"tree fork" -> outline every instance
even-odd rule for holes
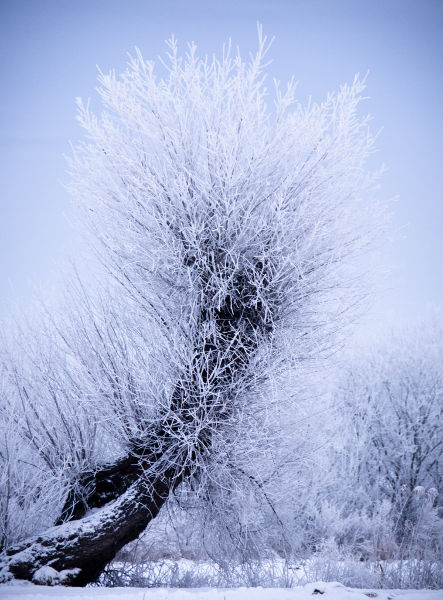
[[[120,497],[142,474],[139,458],[130,452],[128,455],[118,459],[114,462],[105,464],[93,470],[82,473],[72,486],[69,492],[59,517],[54,525],[60,525],[65,522],[82,518],[90,508],[102,508],[106,504]]]

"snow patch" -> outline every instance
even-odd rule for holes
[[[2,568],[0,568],[0,584],[3,583],[10,581],[12,579],[12,575],[6,566]]]
[[[58,571],[52,567],[48,566],[43,566],[38,569],[33,575],[32,579],[33,583],[40,585],[52,585],[50,586],[66,583],[80,572],[80,568],[69,569]]]
[[[33,575],[32,581],[37,584],[41,584],[43,585],[47,584],[52,585],[56,585],[58,582],[58,575],[59,575],[58,571],[53,568],[49,566],[43,566],[38,569]]]
[[[317,600],[367,600],[371,598],[378,600],[441,600],[441,590],[392,590],[382,589],[372,590],[349,588],[339,583],[318,581],[301,587],[289,588],[192,588],[136,588],[132,587],[120,588],[93,587],[89,588],[49,587],[36,586],[32,584],[26,585],[0,585],[0,600],[10,600]]]

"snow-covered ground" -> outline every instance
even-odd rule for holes
[[[315,598],[324,598],[324,600],[367,600],[372,597],[381,600],[442,600],[443,592],[438,590],[365,590],[345,587],[339,583],[333,582],[328,583],[318,582],[290,589],[276,588],[250,588],[220,589],[198,588],[188,589],[166,588],[87,588],[47,587],[24,583],[11,585],[0,585],[0,598],[4,600],[98,600],[102,599],[119,600],[311,600]]]

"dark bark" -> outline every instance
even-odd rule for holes
[[[17,578],[31,581],[35,572],[42,566],[50,566],[59,572],[66,570],[78,569],[61,582],[65,585],[80,586],[96,581],[105,567],[122,547],[140,535],[152,519],[155,518],[171,491],[180,482],[172,473],[166,474],[152,482],[142,477],[135,481],[123,495],[100,511],[82,519],[56,526],[47,531],[44,535],[32,538],[9,548],[0,559],[2,566],[7,568],[11,574]]]
[[[64,522],[82,518],[89,508],[99,508],[121,496],[142,474],[139,458],[130,452],[127,456],[118,459],[113,463],[102,465],[95,470],[85,472],[73,484],[69,492],[60,515],[55,524],[60,525]]]

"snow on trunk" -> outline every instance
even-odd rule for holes
[[[73,586],[83,586],[96,580],[104,568],[123,546],[137,537],[157,514],[165,501],[173,484],[166,474],[152,483],[141,477],[119,498],[92,515],[51,528],[42,535],[31,538],[10,548],[0,556],[0,564],[4,581],[13,576],[17,578],[43,583],[60,583]],[[51,570],[51,581],[48,581],[48,566]]]

